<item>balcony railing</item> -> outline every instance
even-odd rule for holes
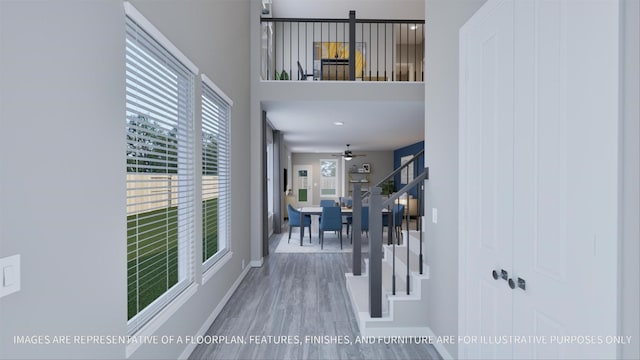
[[[424,81],[424,20],[385,20],[357,19],[355,11],[351,11],[347,19],[261,18],[262,43],[261,62],[261,75],[263,80],[307,80],[380,81]]]

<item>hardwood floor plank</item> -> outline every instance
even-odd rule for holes
[[[194,360],[209,359],[442,359],[433,346],[424,344],[353,344],[359,334],[357,322],[347,293],[344,274],[351,269],[351,253],[275,253],[277,239],[270,241],[271,254],[265,260],[263,267],[251,269],[220,314],[206,333],[207,335],[228,336],[240,336],[247,342],[254,338],[287,336],[300,342],[274,343],[280,340],[259,344],[254,341],[244,344],[202,344],[197,346],[189,358]],[[336,339],[348,339],[351,344],[335,344]]]

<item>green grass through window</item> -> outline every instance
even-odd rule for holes
[[[162,209],[127,216],[127,265],[128,287],[128,319],[130,319],[164,293],[178,282],[178,220],[177,207],[170,207]],[[203,261],[217,252],[218,244],[217,208],[218,202],[216,198],[203,201]]]

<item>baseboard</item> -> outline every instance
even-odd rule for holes
[[[437,342],[433,344],[433,345],[437,351],[444,360],[452,360],[454,359],[451,355],[446,348],[443,343],[439,343]],[[435,334],[430,327],[427,327],[427,330],[428,336],[436,338],[435,337],[437,336]]]
[[[253,267],[262,267],[262,266],[264,262],[264,257],[263,257],[258,260],[253,260],[250,262],[250,266]]]
[[[201,327],[196,334],[196,336],[204,336],[206,332],[211,326],[215,320],[229,300],[247,274],[251,267],[247,266],[242,272],[213,311],[205,321]],[[184,350],[177,359],[187,359],[196,348],[197,344],[191,342]]]

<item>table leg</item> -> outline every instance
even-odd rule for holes
[[[303,246],[304,230],[304,214],[301,210],[300,215],[300,225],[301,223],[300,230],[300,246]]]

